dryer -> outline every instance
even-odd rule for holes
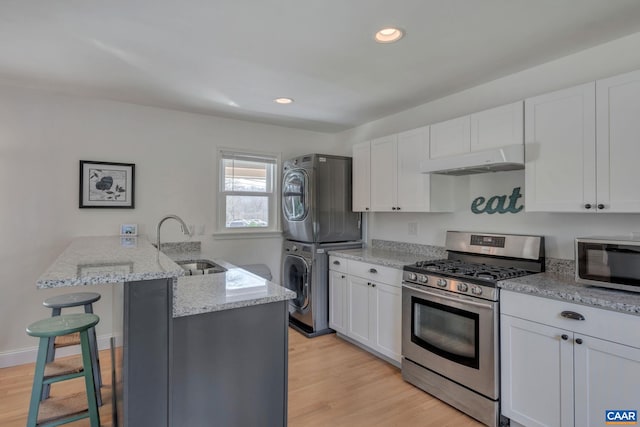
[[[285,161],[283,165],[282,192],[282,221],[284,238],[288,240],[319,243],[353,241],[361,239],[360,214],[352,211],[352,159],[348,157],[318,154],[310,154]]]
[[[344,249],[361,248],[363,242],[319,243],[307,243],[292,241],[283,241],[283,255],[281,276],[284,287],[296,292],[297,297],[289,301],[289,317],[291,326],[305,335],[311,337],[333,332],[328,326],[328,251]]]

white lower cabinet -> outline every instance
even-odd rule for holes
[[[506,291],[501,291],[501,356],[502,414],[519,424],[529,427],[545,426],[574,427],[601,426],[605,424],[605,410],[637,410],[640,393],[640,335],[637,331],[640,326],[640,317]],[[581,314],[584,320],[575,320],[561,315],[569,313]]]
[[[601,339],[575,334],[575,341],[582,338],[582,344],[574,346],[575,416],[575,426],[601,426],[605,423],[604,414],[606,410],[619,409],[626,410],[630,409],[640,411],[640,349],[607,341]],[[636,329],[635,334],[640,336],[640,332]]]
[[[342,272],[330,270],[329,274],[329,327],[340,333],[347,334],[347,290],[347,281],[346,274]]]
[[[348,324],[347,335],[352,338],[366,345],[371,345],[373,336],[372,332],[374,323],[371,318],[370,299],[371,282],[367,282],[367,280],[357,277],[348,277]]]
[[[334,270],[333,265],[330,261],[329,308],[329,326],[338,332],[342,333],[357,342],[399,363],[401,359],[401,283],[402,271],[397,269],[343,259],[335,258],[343,265],[348,265],[349,274]]]

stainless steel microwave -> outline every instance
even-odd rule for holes
[[[634,292],[640,292],[640,236],[636,237],[593,237],[577,238],[575,243],[576,265],[576,273],[575,277],[577,282],[603,287]]]

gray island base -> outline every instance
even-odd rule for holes
[[[183,270],[163,253],[158,251],[145,240],[140,240],[135,248],[121,247],[119,238],[76,238],[37,282],[39,288],[101,284],[115,284],[114,317],[122,319],[121,330],[114,330],[114,334],[122,333],[122,372],[116,372],[117,419],[118,425],[141,427],[150,426],[224,426],[252,425],[285,426],[287,422],[287,301],[296,296],[293,292],[220,260],[215,260],[226,268],[228,272],[194,277],[181,277]]]

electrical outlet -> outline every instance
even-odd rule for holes
[[[418,233],[418,223],[416,222],[409,222],[408,225],[408,234],[411,235],[416,236]]]

